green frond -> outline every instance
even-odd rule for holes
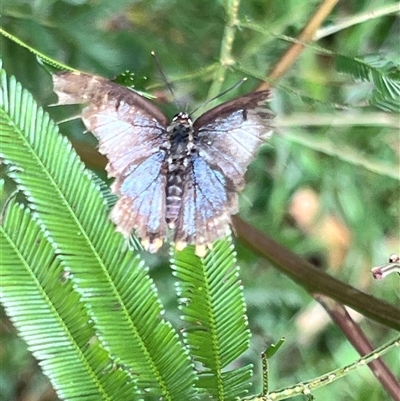
[[[399,96],[395,98],[394,99],[385,97],[381,92],[375,91],[374,91],[372,95],[370,100],[372,104],[376,105],[379,108],[387,112],[400,112],[400,96]]]
[[[218,400],[229,400],[242,395],[246,392],[251,374],[251,367],[247,366],[241,369],[235,369],[228,372],[223,370],[248,348],[250,335],[245,316],[246,309],[239,277],[239,269],[236,265],[235,253],[230,238],[216,242],[205,258],[201,259],[194,255],[193,248],[189,247],[182,251],[175,251],[172,262],[173,269],[178,280],[178,289],[183,320],[187,323],[185,329],[185,337],[195,361],[201,363],[204,370],[200,373],[199,387],[204,388]]]
[[[39,224],[28,210],[12,201],[8,206],[4,223],[0,228],[0,245],[2,252],[0,274],[0,299],[8,315],[50,379],[60,398],[67,400],[134,400],[137,390],[134,381],[122,369],[113,369],[109,354],[104,349],[96,338],[96,334],[79,295],[73,288],[73,283],[66,274],[63,264],[57,256],[51,244],[40,229]]]
[[[0,126],[1,156],[8,168],[8,175],[13,179],[35,213],[55,251],[71,276],[95,324],[96,331],[103,344],[120,363],[138,375],[138,386],[171,400],[192,394],[195,377],[188,354],[169,322],[162,318],[163,308],[158,298],[156,289],[139,257],[128,251],[125,239],[115,232],[113,225],[109,220],[107,208],[98,188],[67,140],[59,135],[57,127],[14,78],[7,79],[5,71],[0,70]]]
[[[221,377],[224,387],[222,396],[220,399],[221,394],[216,389],[216,379],[214,374],[209,374],[206,372],[202,373],[199,378],[198,387],[208,389],[210,394],[219,400],[237,400],[242,395],[246,393],[249,385],[249,381],[251,377],[251,373],[250,366],[245,366],[234,370],[222,372]]]
[[[375,86],[370,99],[371,103],[385,110],[400,111],[400,87],[399,66],[388,60],[383,59],[381,56],[373,55],[362,58],[354,58],[343,55],[335,54],[336,66],[339,72],[348,74],[359,80],[370,82]]]

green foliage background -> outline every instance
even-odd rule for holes
[[[305,257],[317,262],[332,275],[377,297],[399,305],[398,277],[390,276],[383,282],[372,282],[370,267],[383,263],[391,252],[399,252],[399,150],[397,98],[385,102],[373,95],[374,87],[390,91],[391,78],[399,78],[399,18],[392,14],[368,20],[321,39],[316,43],[328,51],[309,46],[290,70],[275,86],[275,95],[272,105],[279,118],[276,135],[260,152],[247,174],[248,185],[241,198],[241,216],[285,246]],[[2,0],[0,26],[39,51],[74,68],[111,78],[128,69],[147,81],[138,80],[138,89],[144,89],[168,96],[150,53],[155,50],[167,76],[173,83],[177,99],[191,109],[208,98],[211,84],[220,61],[221,42],[227,19],[223,1],[129,1],[125,0],[79,1],[40,1]],[[242,363],[255,363],[254,391],[260,391],[259,355],[270,343],[286,336],[285,344],[270,363],[271,387],[276,388],[314,377],[355,360],[358,355],[333,323],[322,324],[319,330],[311,316],[320,316],[318,311],[309,312],[316,304],[306,292],[238,242],[237,248],[252,335],[251,349],[242,357]],[[295,38],[320,2],[250,0],[240,3],[239,17],[243,27],[235,32],[231,65],[226,68],[224,89],[246,75],[250,79],[237,90],[244,93],[252,90],[290,44],[282,35]],[[48,390],[48,384],[6,317],[2,314],[0,365],[0,391],[9,401],[35,394],[38,400],[57,399]],[[292,197],[300,188],[312,188],[319,196],[322,213],[338,217],[350,230],[349,250],[340,266],[333,271],[327,263],[329,250],[321,239],[303,232],[289,216]],[[0,56],[9,75],[15,75],[43,106],[56,102],[50,76],[37,62],[33,55],[6,39],[0,37]],[[354,400],[381,400],[387,397],[370,372],[365,368],[314,393],[320,400]],[[165,255],[149,256],[148,263],[171,322],[180,328],[173,277]],[[337,24],[343,18],[393,5],[393,1],[352,0],[338,4],[325,26]],[[82,123],[75,121],[62,124],[60,131],[74,141],[79,150],[95,143],[92,137],[82,135]],[[365,319],[359,323],[374,344],[379,345],[392,336],[390,330]],[[49,111],[56,121],[71,116],[71,109],[50,107]],[[371,69],[362,70],[360,59],[377,68],[376,79],[368,79]],[[389,353],[385,360],[399,372],[394,355]],[[172,116],[176,111],[176,106],[160,104]],[[305,316],[308,331],[301,327],[299,318]],[[95,172],[105,178],[100,168]],[[20,390],[21,376],[25,386]]]

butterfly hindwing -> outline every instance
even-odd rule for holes
[[[118,176],[112,185],[113,192],[119,194],[119,198],[111,213],[111,218],[116,225],[118,230],[127,237],[135,230],[136,235],[140,238],[144,247],[150,251],[154,251],[158,250],[167,234],[167,228],[165,218],[165,190],[166,182],[165,159],[165,153],[161,151],[154,154],[136,165],[130,165],[129,169],[122,176]]]
[[[163,149],[166,141],[165,130],[168,121],[162,112],[146,99],[131,90],[111,82],[101,77],[76,72],[61,72],[53,75],[54,89],[59,99],[58,104],[85,104],[81,117],[88,131],[92,132],[99,141],[99,151],[107,157],[108,161],[106,169],[110,177],[115,177],[112,190],[120,197],[110,214],[119,231],[129,236],[133,228],[150,250],[157,250],[166,236],[165,209],[165,181],[166,153]]]
[[[181,211],[175,228],[174,241],[180,249],[187,244],[195,244],[198,249],[213,242],[217,239],[223,237],[229,233],[230,214],[236,212],[237,200],[237,194],[233,191],[231,186],[220,171],[213,169],[198,155],[194,154],[191,158],[187,169],[185,183],[183,190]]]

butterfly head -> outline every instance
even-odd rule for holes
[[[173,117],[170,127],[171,126],[175,126],[179,125],[191,128],[193,124],[193,123],[189,115],[190,114],[188,114],[184,112],[180,112]]]

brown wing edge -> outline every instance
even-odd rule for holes
[[[236,98],[221,104],[209,110],[202,115],[194,121],[193,127],[195,131],[201,127],[210,123],[218,118],[227,114],[230,114],[237,110],[244,109],[253,109],[259,106],[271,98],[271,90],[264,90],[262,91],[252,92],[252,93],[242,96]]]
[[[92,103],[97,105],[104,102],[108,97],[113,97],[119,100],[123,100],[130,105],[134,106],[158,121],[162,126],[166,127],[169,123],[168,119],[161,110],[150,101],[139,94],[128,88],[115,83],[105,78],[95,75],[79,72],[61,71],[52,75],[54,90],[58,97],[58,101],[57,105],[78,104]]]

